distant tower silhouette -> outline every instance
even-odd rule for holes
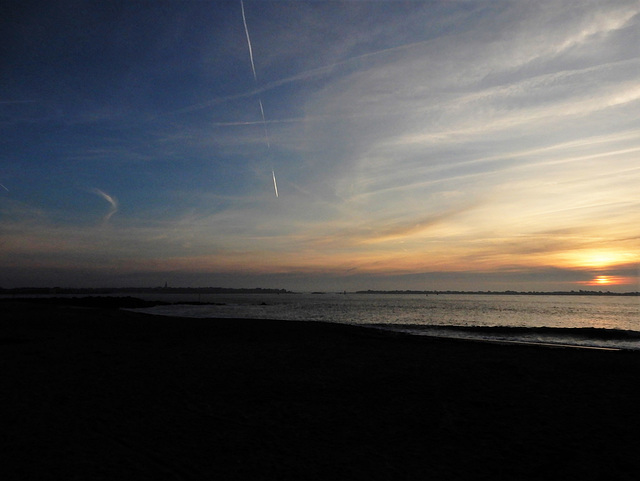
[[[168,286],[168,284],[166,281],[164,286],[165,290]]]

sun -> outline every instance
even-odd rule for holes
[[[611,276],[599,275],[601,276],[596,276],[591,282],[596,285],[607,285],[614,284],[614,282]]]
[[[575,283],[593,287],[599,287],[603,288],[630,285],[637,283],[637,278],[610,274],[606,273],[622,270],[637,259],[637,255],[626,251],[604,250],[590,250],[588,251],[577,251],[565,253],[564,258],[564,265],[570,268],[576,268],[580,270],[585,274],[590,270],[593,277],[588,280],[579,281]]]
[[[603,287],[608,286],[612,286],[628,284],[630,283],[630,279],[618,276],[604,275],[598,275],[588,281],[587,281],[581,283],[590,286],[599,286]]]

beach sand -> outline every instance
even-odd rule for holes
[[[152,479],[403,480],[446,479],[637,479],[637,452],[640,422],[640,353],[506,345],[415,337],[343,325],[284,321],[167,318],[112,309],[53,306],[11,301],[1,303],[0,348],[3,479],[37,480],[56,479]]]

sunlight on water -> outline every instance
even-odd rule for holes
[[[499,340],[517,340],[525,342],[554,342],[578,345],[601,345],[605,347],[640,348],[639,341],[621,332],[613,337],[611,333],[621,331],[640,331],[640,298],[616,296],[453,295],[335,294],[285,294],[281,295],[247,294],[224,295],[211,294],[201,297],[200,301],[215,303],[215,305],[178,305],[160,306],[142,310],[152,314],[207,318],[243,318],[333,322],[380,327],[424,335],[460,336]],[[500,330],[477,332],[472,329],[463,333],[442,329],[451,326],[474,328],[527,328],[528,332]],[[164,300],[170,302],[194,301],[183,296]],[[542,333],[536,328],[555,328]]]

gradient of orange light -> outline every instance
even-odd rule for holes
[[[566,257],[540,252],[526,255],[506,253],[471,245],[455,249],[445,242],[436,242],[426,243],[421,246],[415,244],[395,242],[375,249],[360,250],[348,247],[342,249],[334,246],[330,248],[302,248],[293,252],[283,251],[258,251],[250,249],[207,255],[165,258],[157,267],[202,272],[213,270],[223,272],[269,273],[286,272],[329,273],[337,274],[351,272],[378,274],[396,274],[429,271],[483,271],[497,269],[521,269],[553,266],[557,267],[580,268],[596,267],[600,271],[604,270],[602,264],[566,262]],[[138,260],[153,271],[154,260]],[[616,283],[629,283],[621,277]]]
[[[622,265],[632,263],[638,256],[625,251],[601,250],[597,251],[591,250],[578,250],[570,252],[563,253],[555,257],[563,267],[593,268],[602,269],[618,265]]]
[[[581,284],[592,286],[612,286],[633,284],[635,282],[634,279],[625,277],[604,275],[599,275],[588,281],[581,282]]]

